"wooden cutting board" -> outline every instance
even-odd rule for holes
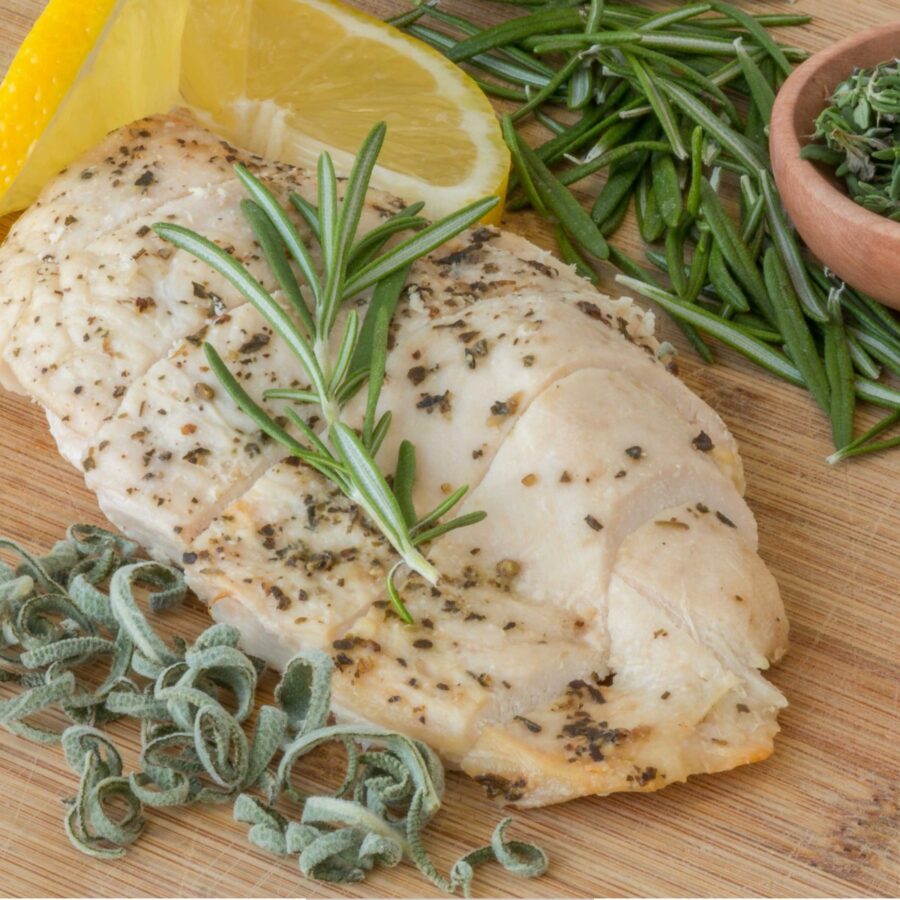
[[[661,330],[683,350],[681,366],[686,381],[724,416],[742,445],[749,484],[748,499],[758,518],[762,554],[780,581],[792,624],[792,651],[771,675],[790,700],[774,757],[766,762],[721,775],[700,777],[657,794],[585,799],[554,808],[517,813],[515,833],[541,843],[551,853],[552,869],[540,880],[522,883],[492,866],[478,874],[477,893],[498,896],[665,895],[835,896],[889,894],[900,892],[900,551],[900,452],[832,469],[823,462],[830,448],[828,428],[806,395],[752,368],[730,352],[716,348],[719,365],[700,366],[668,322]],[[56,748],[38,747],[0,731],[0,895],[190,896],[423,896],[435,891],[409,866],[377,872],[364,886],[340,888],[303,881],[293,863],[257,853],[224,808],[153,813],[145,836],[123,861],[107,864],[78,855],[61,829],[61,797],[73,794],[75,781]],[[104,521],[80,477],[58,457],[40,411],[19,398],[0,397],[0,531],[39,549],[48,547],[71,521]],[[795,4],[739,0],[747,9],[810,12],[816,22],[790,33],[790,41],[811,50],[900,15],[898,0],[800,0]],[[444,869],[460,854],[487,839],[500,813],[466,777],[450,775],[446,807],[432,827],[428,844]],[[0,0],[0,66],[3,70],[41,7],[43,0]],[[529,215],[511,216],[506,225],[551,248],[550,232]],[[179,633],[196,635],[206,616],[196,607],[174,615]],[[446,6],[485,19],[501,8],[493,4],[447,0]],[[400,9],[400,0],[374,0],[359,4],[377,14]],[[616,238],[623,250],[640,253],[631,223]],[[116,732],[132,761],[135,735],[126,728]]]

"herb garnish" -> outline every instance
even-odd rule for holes
[[[255,307],[297,356],[311,382],[310,389],[270,389],[263,397],[319,406],[324,427],[318,435],[289,405],[284,413],[306,443],[296,439],[248,395],[210,343],[203,345],[211,368],[231,397],[262,431],[330,480],[374,522],[402,558],[387,575],[387,590],[397,612],[406,623],[413,622],[394,585],[396,570],[404,563],[434,586],[440,575],[418,548],[448,531],[483,520],[484,512],[472,512],[447,521],[439,521],[461,501],[469,487],[465,485],[453,491],[430,512],[419,516],[413,505],[412,490],[415,473],[415,449],[409,441],[401,442],[392,486],[374,461],[391,424],[390,410],[376,420],[376,410],[385,378],[389,325],[410,265],[483,217],[499,200],[487,197],[428,226],[415,215],[422,205],[406,208],[357,241],[356,236],[369,182],[387,130],[383,123],[373,127],[356,157],[342,202],[338,200],[337,179],[329,153],[321,154],[318,164],[318,206],[314,206],[294,192],[289,198],[321,248],[322,272],[316,270],[311,254],[293,221],[265,185],[240,164],[234,167],[250,196],[241,206],[289,305],[285,310],[231,254],[187,228],[163,222],[153,226],[158,235],[201,259],[230,281]],[[328,344],[344,303],[375,287],[363,322],[355,308],[348,312],[338,352],[332,359]],[[368,395],[361,434],[341,419],[343,406],[367,382]],[[389,237],[411,228],[417,231],[389,251],[381,252]],[[310,307],[286,253],[290,253],[313,300]]]
[[[805,159],[822,162],[835,167],[835,175],[845,181],[851,197],[865,208],[895,221],[900,221],[900,59],[894,59],[869,69],[858,69],[835,90],[830,103],[816,119],[814,137],[824,142],[810,144],[802,149],[801,156]]]
[[[179,569],[137,559],[137,544],[98,528],[74,524],[48,555],[34,556],[12,541],[0,539],[0,548],[17,557],[13,567],[0,560],[0,682],[22,688],[12,699],[0,700],[0,727],[42,744],[61,743],[68,764],[80,777],[77,795],[66,803],[65,830],[79,851],[102,860],[121,857],[143,832],[147,808],[231,803],[235,820],[249,825],[249,842],[274,855],[296,857],[303,876],[331,882],[360,882],[376,864],[395,866],[408,857],[439,890],[469,894],[476,866],[496,859],[512,874],[530,878],[545,872],[548,857],[534,845],[504,838],[511,819],[500,821],[490,843],[459,858],[447,877],[438,872],[422,845],[422,830],[441,805],[445,777],[438,757],[424,743],[380,728],[328,724],[332,660],[322,652],[302,653],[288,662],[274,696],[275,704],[260,706],[251,737],[246,726],[254,707],[261,664],[237,649],[238,630],[226,624],[211,625],[191,644],[180,638],[167,642],[155,632],[137,601],[144,596],[155,614],[177,607],[187,592]],[[335,795],[301,797],[293,784],[294,771],[308,753],[327,743],[341,744],[345,753],[346,777]],[[120,718],[139,723],[141,735],[140,771],[125,774],[120,753],[100,726]],[[49,709],[60,709],[73,723],[60,732],[32,718]],[[303,806],[299,819],[290,820],[276,808],[284,797]],[[106,677],[98,687],[93,677],[98,663],[106,664]]]

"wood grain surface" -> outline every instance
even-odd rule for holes
[[[900,886],[900,614],[900,486],[900,452],[830,469],[823,460],[830,448],[828,427],[805,394],[767,376],[720,347],[714,367],[700,366],[667,322],[661,331],[683,349],[681,367],[686,381],[724,416],[742,445],[749,484],[749,501],[759,520],[762,554],[780,581],[792,624],[792,650],[771,676],[790,700],[775,755],[767,762],[720,775],[699,777],[656,794],[584,799],[555,808],[516,813],[515,833],[545,845],[552,858],[551,871],[539,881],[521,882],[491,866],[479,873],[476,888],[480,896],[683,895],[841,896],[896,895]],[[424,896],[435,892],[410,866],[380,871],[362,886],[341,888],[304,881],[293,863],[268,857],[248,846],[243,831],[223,808],[151,813],[146,835],[122,862],[107,863],[86,859],[70,846],[61,828],[61,797],[73,794],[75,782],[57,748],[38,747],[0,731],[0,893],[9,896]],[[0,395],[0,531],[45,549],[75,520],[104,521],[79,475],[58,457],[40,411],[20,398]],[[900,17],[899,0],[800,0],[796,3],[737,1],[749,9],[811,12],[816,22],[790,34],[790,41],[815,51],[850,33]],[[471,781],[451,773],[446,804],[427,841],[442,866],[487,838],[501,813]],[[0,0],[0,71],[4,69],[42,4],[41,0]],[[510,216],[506,225],[549,247],[553,238],[529,215]],[[194,636],[203,626],[206,614],[196,606],[175,615],[178,631]],[[483,18],[497,13],[495,4],[446,0],[446,5]],[[629,222],[616,239],[623,249],[639,252],[636,233]],[[378,14],[400,8],[400,0],[374,0],[359,4]],[[133,730],[117,729],[129,763],[136,747]],[[611,271],[601,273],[612,290]]]

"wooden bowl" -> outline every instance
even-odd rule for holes
[[[809,142],[815,119],[825,107],[835,88],[850,75],[855,66],[867,68],[900,56],[900,25],[900,21],[853,36],[812,57],[795,70],[778,93],[770,125],[770,153],[776,182],[785,207],[801,237],[821,261],[850,285],[895,308],[900,309],[900,224],[867,210],[850,199],[844,186],[828,172],[827,167],[800,159],[800,149]]]

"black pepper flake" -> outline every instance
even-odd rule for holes
[[[736,706],[737,711],[741,713],[749,713],[750,711],[749,707],[743,703],[737,703]]]
[[[449,691],[450,689],[448,684],[442,682],[438,682],[435,686],[437,690],[445,691]]]
[[[274,585],[269,588],[268,593],[276,598],[276,606],[278,610],[285,610],[289,608],[291,604],[291,599],[279,586]]]
[[[270,335],[263,333],[255,333],[250,339],[240,346],[239,351],[242,354],[250,354],[258,351],[270,343]]]
[[[508,621],[503,627],[503,631],[508,631],[516,628],[517,624],[515,621]]]
[[[475,369],[477,364],[477,359],[485,357],[488,353],[489,347],[487,340],[483,338],[474,343],[471,347],[467,347],[464,354],[468,368]]]
[[[73,215],[67,215],[64,221],[64,226],[69,226],[73,224],[78,222],[78,218]]]
[[[587,514],[584,520],[591,529],[595,531],[599,531],[602,530],[603,526],[593,515]]]
[[[698,450],[702,452],[709,452],[714,448],[714,444],[710,437],[702,430],[692,441],[692,445]]]
[[[198,447],[186,453],[182,458],[183,460],[195,465],[203,464],[204,460],[212,453],[209,449],[202,447]]]
[[[518,404],[513,400],[508,400],[506,401],[495,401],[490,408],[491,413],[496,416],[506,416],[515,413]]]
[[[634,445],[629,447],[625,451],[626,455],[632,459],[637,460],[641,459],[643,455],[643,450],[639,445]]]
[[[433,643],[430,639],[421,638],[413,642],[413,646],[417,649],[430,649],[433,647]]]
[[[720,511],[716,511],[716,518],[725,525],[732,528],[736,528],[736,524],[732,521]]]
[[[559,479],[560,483],[571,483],[572,479],[571,474],[567,471],[563,471]]]
[[[469,612],[465,617],[464,621],[481,621],[485,619],[485,615],[474,612]]]
[[[145,236],[149,233],[150,229],[149,225],[142,225],[136,232],[136,236],[141,237],[141,238]]]
[[[192,282],[193,292],[194,296],[200,299],[208,299],[208,293],[205,287],[201,284],[196,282]]]
[[[446,266],[453,265],[463,261],[470,262],[474,262],[473,256],[477,255],[481,249],[479,244],[475,242],[460,250],[452,252],[445,256],[435,260],[436,265]]]
[[[620,470],[613,476],[617,479],[623,478],[627,476],[627,471],[625,470]]]
[[[392,704],[400,701],[401,697],[398,695],[391,695],[387,700],[388,703]]]
[[[339,650],[348,650],[354,648],[354,640],[351,638],[336,639],[332,643],[332,648]]]
[[[154,173],[148,169],[137,178],[134,183],[135,186],[146,187],[154,183],[156,180]]]
[[[522,723],[526,727],[529,732],[535,733],[539,733],[543,730],[542,726],[529,719],[526,718],[520,715],[515,715],[514,719]]]
[[[476,775],[474,780],[485,788],[486,796],[490,799],[501,796],[508,802],[516,802],[524,797],[524,789],[527,785],[526,779],[522,777],[518,778],[513,781],[493,774]]]
[[[407,371],[407,376],[414,386],[422,383],[427,376],[427,372],[424,366],[414,366]]]
[[[602,704],[606,702],[602,692],[596,687],[581,679],[577,679],[569,682],[567,692],[575,694],[581,698],[581,692],[585,690],[587,691],[592,701],[598,704]]]
[[[531,259],[523,260],[527,265],[549,278],[555,278],[558,274],[557,270],[537,260]]]
[[[696,507],[697,511],[702,514],[708,514],[709,510],[708,506],[701,502],[697,502]]]
[[[396,657],[396,661],[401,667],[405,668],[407,667],[407,663],[405,659],[401,657]]]
[[[186,565],[190,565],[196,563],[198,558],[198,554],[194,552],[185,552],[182,556],[182,562]]]
[[[671,692],[667,690],[661,696],[661,700],[666,700],[671,696]]]
[[[450,394],[449,390],[441,394],[421,394],[419,400],[416,404],[416,408],[425,410],[430,415],[436,407],[442,413],[447,413],[451,410]]]
[[[577,308],[590,318],[603,321],[607,321],[608,318],[597,305],[588,301],[581,301],[577,303]]]

